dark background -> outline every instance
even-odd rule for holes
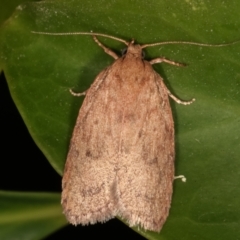
[[[36,145],[30,135],[11,97],[4,74],[0,74],[0,88],[1,136],[2,141],[1,156],[0,190],[18,191],[51,192],[61,192],[61,176],[54,170],[40,150]],[[97,238],[112,239],[130,239],[143,240],[144,238],[133,231],[116,218],[103,224],[97,224],[84,227],[80,226],[76,227],[69,225],[46,237],[45,240],[49,240],[56,239],[61,240],[70,239],[93,239]]]

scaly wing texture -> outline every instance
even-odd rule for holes
[[[146,85],[142,91],[137,94],[134,102],[129,101],[126,105],[123,119],[121,141],[120,146],[121,150],[118,158],[119,170],[117,174],[117,186],[120,205],[120,213],[122,217],[128,220],[130,226],[139,225],[146,229],[156,231],[160,231],[168,215],[170,207],[172,194],[172,184],[174,176],[174,129],[171,111],[168,98],[168,94],[160,76],[155,73],[145,78]]]
[[[73,224],[86,224],[106,221],[116,215],[117,209],[117,203],[116,192],[114,183],[115,179],[114,163],[115,151],[113,145],[109,121],[111,121],[111,114],[106,97],[107,92],[101,90],[105,83],[109,70],[107,69],[100,73],[88,91],[80,110],[73,133],[64,171],[62,183],[63,190],[62,193],[62,203],[64,212],[69,222]]]
[[[148,230],[159,231],[165,221],[169,211],[172,193],[172,183],[174,175],[174,132],[172,116],[166,88],[160,77],[152,68],[148,62],[133,58],[124,57],[119,59],[110,67],[100,73],[89,90],[80,111],[74,131],[66,164],[63,180],[62,202],[65,214],[70,222],[74,224],[83,224],[94,223],[98,221],[105,221],[117,215],[123,216],[132,226],[139,225]]]

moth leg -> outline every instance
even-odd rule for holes
[[[152,60],[148,62],[152,65],[158,63],[164,62],[172,65],[179,66],[185,66],[185,64],[179,63],[172,61],[169,60],[163,57],[159,57],[161,58],[152,59]]]
[[[183,101],[179,99],[175,96],[167,89],[167,90],[169,97],[170,97],[176,102],[179,104],[186,105],[188,105],[194,102],[195,100],[195,98],[191,99],[193,100],[187,101]]]
[[[175,62],[164,58],[163,56],[162,58],[160,58],[152,59],[152,60],[148,62],[153,65],[154,64],[158,63],[165,62],[172,65],[181,66],[185,66],[184,64]],[[194,102],[195,101],[194,97],[192,100],[188,101],[183,101],[179,99],[175,96],[168,90],[166,86],[165,85],[168,94],[173,100],[179,104],[188,105]]]
[[[80,97],[81,96],[85,96],[87,92],[87,90],[83,92],[79,93],[76,93],[71,90],[73,89],[69,89],[69,92],[74,96]]]
[[[183,181],[181,182],[186,182],[187,179],[186,178],[184,175],[178,175],[180,176],[176,176],[175,175],[174,180],[176,179],[180,179],[179,178]]]
[[[110,49],[106,47],[98,40],[96,36],[93,36],[94,41],[99,45],[97,46],[101,46],[99,47],[103,48],[104,52],[113,57],[115,60],[119,58],[115,52],[114,52]]]

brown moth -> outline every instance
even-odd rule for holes
[[[152,68],[153,63],[166,62],[177,66],[181,65],[160,57],[149,62],[142,59],[142,46],[135,44],[133,40],[127,44],[127,51],[125,55],[119,58],[115,53],[101,44],[94,35],[95,41],[104,51],[115,59],[114,63],[99,74],[87,92],[76,122],[65,167],[62,183],[63,190],[62,195],[62,204],[65,215],[71,224],[93,224],[97,222],[104,222],[118,215],[129,222],[130,226],[139,225],[147,230],[160,231],[168,215],[171,203],[174,174],[174,159],[175,155],[174,144],[174,125],[169,100],[169,96],[179,103],[189,104],[194,101],[182,102],[172,95],[165,85],[162,78]]]
[[[168,216],[172,197],[174,174],[174,160],[175,156],[174,141],[174,124],[169,100],[169,96],[179,104],[191,104],[194,100],[184,102],[172,95],[165,85],[161,76],[151,67],[154,64],[163,62],[178,66],[183,65],[163,58],[157,58],[150,61],[145,61],[142,56],[142,49],[146,47],[168,44],[189,44],[201,46],[225,46],[233,43],[216,45],[186,42],[166,42],[142,45],[134,44],[134,40],[130,42],[103,34],[95,33],[50,33],[34,32],[39,34],[60,35],[73,35],[77,34],[92,35],[94,40],[104,51],[115,59],[114,63],[99,73],[91,86],[86,92],[78,94],[71,92],[75,96],[87,95],[80,109],[74,129],[66,162],[62,183],[62,201],[63,210],[69,222],[75,225],[79,224],[83,225],[106,221],[116,216],[120,216],[128,222],[130,226],[139,226],[147,230],[160,231]],[[108,37],[122,42],[127,45],[127,52],[122,57],[118,57],[115,53],[101,44],[96,36]]]

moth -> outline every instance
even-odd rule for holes
[[[175,155],[174,144],[174,124],[169,101],[169,97],[182,104],[189,104],[195,101],[183,102],[170,93],[159,74],[152,69],[152,64],[164,62],[178,66],[182,65],[163,58],[154,59],[149,62],[144,60],[142,50],[146,46],[134,45],[134,41],[126,42],[127,51],[121,58],[100,43],[96,36],[92,36],[94,40],[104,51],[116,60],[113,64],[100,72],[87,92],[83,103],[80,109],[73,133],[65,167],[62,183],[62,205],[66,216],[71,224],[93,224],[97,222],[104,222],[118,215],[127,220],[130,226],[138,225],[147,230],[160,231],[169,213],[171,203],[174,174],[174,159]]]
[[[74,129],[65,166],[62,182],[62,197],[61,201],[64,213],[69,222],[75,225],[80,224],[84,225],[107,221],[115,216],[119,216],[127,221],[130,226],[139,226],[146,230],[159,232],[168,217],[171,203],[173,189],[175,149],[174,144],[174,123],[169,101],[169,97],[178,103],[186,105],[191,104],[195,99],[184,102],[176,97],[169,91],[160,75],[153,69],[151,65],[163,62],[177,66],[183,65],[162,57],[147,61],[143,59],[142,49],[153,46],[168,44],[189,44],[201,46],[226,46],[234,43],[216,45],[186,42],[165,42],[141,45],[135,44],[133,40],[129,42],[109,35],[97,33],[54,33],[34,32],[34,33],[54,35],[92,35],[94,40],[104,51],[115,59],[112,65],[100,72],[89,89],[85,92],[78,94],[71,91],[73,95],[78,96],[86,95],[83,103],[80,109]],[[97,36],[106,37],[122,42],[127,46],[127,52],[119,58],[116,53],[106,47],[98,40]]]

